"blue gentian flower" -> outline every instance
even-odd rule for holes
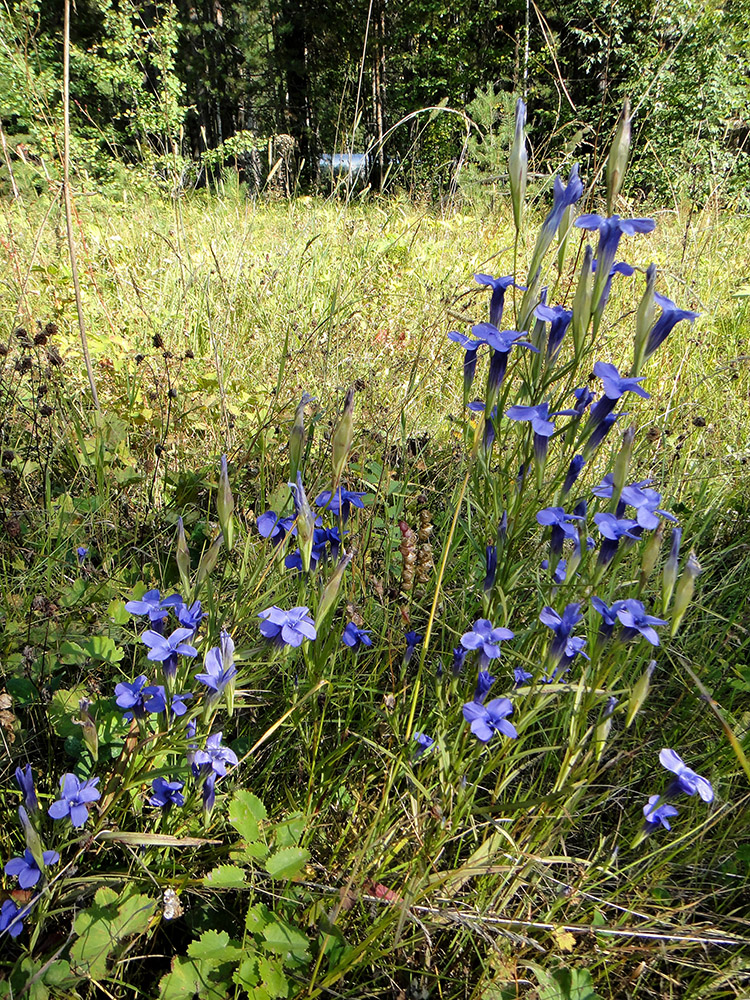
[[[620,621],[624,626],[622,637],[625,640],[632,638],[638,634],[646,638],[648,642],[655,646],[660,645],[660,640],[653,626],[668,624],[665,620],[646,614],[644,606],[641,602],[635,599],[626,599],[619,602],[617,614]]]
[[[463,347],[465,352],[464,357],[463,371],[464,383],[464,399],[467,399],[474,379],[476,369],[478,349],[485,341],[472,339],[456,331],[451,331],[448,335],[449,339]]]
[[[494,404],[496,394],[503,380],[507,367],[508,355],[513,346],[522,346],[538,353],[538,349],[528,342],[521,339],[526,336],[526,332],[521,332],[509,330],[500,330],[490,323],[481,323],[472,327],[472,332],[474,336],[488,344],[492,351],[487,386],[487,406]]]
[[[404,665],[408,664],[412,658],[417,646],[421,644],[424,640],[423,636],[415,631],[411,630],[405,634],[406,648],[404,655]]]
[[[513,276],[494,277],[481,273],[476,273],[474,278],[478,283],[492,288],[489,310],[489,323],[498,328],[502,318],[505,293],[510,286],[526,291],[525,287],[516,283]]]
[[[162,663],[162,668],[167,679],[172,679],[176,675],[178,655],[193,657],[197,656],[197,649],[187,642],[193,635],[193,630],[189,628],[178,628],[172,632],[170,636],[166,637],[153,630],[148,630],[141,635],[141,640],[149,649],[147,656],[149,660]]]
[[[578,479],[583,468],[586,463],[582,455],[576,455],[570,462],[562,488],[563,497],[567,494]]]
[[[320,560],[325,560],[330,556],[333,560],[337,559],[341,545],[341,537],[337,528],[328,528],[316,527],[313,531],[313,542],[310,555],[310,568],[315,569]],[[286,568],[303,571],[302,555],[299,548],[285,557],[284,563]],[[327,548],[330,544],[330,554]]]
[[[453,653],[451,669],[454,676],[458,676],[462,671],[468,650],[461,646],[453,649]]]
[[[213,808],[215,803],[215,786],[217,775],[212,771],[204,777],[202,792],[203,808],[205,813],[209,814]]]
[[[195,753],[194,759],[195,765],[210,767],[218,776],[224,776],[227,772],[227,766],[235,766],[239,763],[236,754],[229,748],[221,745],[222,732],[220,731],[207,738],[205,749]]]
[[[627,413],[611,413],[594,427],[584,445],[583,454],[584,459],[588,461],[599,446],[609,433],[618,419],[628,415]]]
[[[183,603],[176,607],[176,615],[178,620],[183,627],[189,629],[193,632],[197,630],[202,620],[207,617],[207,613],[202,612],[201,601],[196,599],[190,607]]]
[[[182,598],[176,593],[162,600],[158,588],[147,591],[139,600],[128,601],[125,605],[126,611],[135,616],[148,615],[151,623],[159,622],[168,617],[170,608],[182,604]]]
[[[631,276],[635,273],[635,268],[623,261],[612,265],[608,276],[603,288],[595,313],[601,315],[603,312],[611,292],[611,288],[614,275],[619,273],[627,276]],[[598,266],[598,262],[595,258],[592,262],[592,273],[596,273]]]
[[[678,815],[678,810],[673,805],[667,804],[658,805],[661,798],[658,794],[650,796],[647,803],[643,808],[646,826],[650,832],[656,829],[661,825],[669,831],[672,829],[668,818]]]
[[[659,760],[664,767],[675,774],[676,779],[670,787],[669,795],[681,792],[690,796],[697,793],[703,801],[709,803],[713,801],[714,791],[710,782],[688,767],[677,753],[671,749],[661,749],[659,756]]]
[[[417,761],[428,751],[435,745],[435,740],[425,733],[419,732],[415,732],[413,738],[417,745],[412,758],[413,761]]]
[[[24,805],[30,814],[36,814],[39,808],[33,780],[33,773],[30,765],[28,763],[24,769],[18,766],[15,770],[15,780],[23,794]]]
[[[500,733],[514,740],[518,735],[517,731],[511,723],[507,721],[507,717],[513,713],[513,706],[508,698],[497,698],[484,705],[472,701],[464,704],[462,711],[465,719],[470,725],[472,733],[482,742],[487,743],[495,733]]]
[[[576,399],[576,403],[573,408],[580,417],[593,401],[594,395],[586,385],[573,390],[573,394]]]
[[[472,630],[462,635],[461,644],[466,650],[479,650],[479,670],[485,670],[493,659],[499,658],[501,654],[500,643],[511,639],[515,636],[511,630],[503,627],[495,628],[488,619],[478,619],[474,624]]]
[[[655,302],[661,307],[662,311],[660,316],[649,333],[645,351],[644,360],[648,359],[666,339],[676,324],[682,321],[688,321],[692,324],[701,314],[678,308],[670,299],[657,293],[654,293]]]
[[[61,798],[52,803],[47,812],[53,820],[57,820],[69,817],[73,826],[77,828],[84,826],[88,818],[88,805],[100,799],[101,794],[96,787],[100,778],[91,778],[82,783],[73,773],[66,773],[60,780]]]
[[[363,498],[367,496],[367,492],[355,492],[340,487],[334,494],[329,490],[321,492],[314,501],[317,506],[328,510],[336,517],[340,517],[345,523],[349,518],[352,506],[363,510],[364,506]]]
[[[640,528],[635,520],[622,518],[618,518],[612,513],[598,513],[594,515],[594,520],[604,540],[603,540],[599,553],[598,561],[601,566],[607,566],[615,556],[621,538],[639,539]]]
[[[140,675],[132,682],[120,682],[115,686],[116,703],[119,707],[129,710],[124,713],[124,718],[129,721],[134,718],[143,720],[148,712],[158,714],[166,710],[166,697],[164,687],[155,685],[149,686],[146,675]]]
[[[19,885],[22,889],[29,889],[36,885],[40,878],[42,873],[30,850],[26,848],[23,857],[12,858],[5,866],[5,874],[18,877]],[[61,859],[59,853],[55,851],[43,851],[44,866],[55,864]]]
[[[580,642],[576,642],[570,634],[583,617],[580,611],[580,604],[572,603],[566,606],[561,617],[552,607],[545,606],[539,616],[539,620],[553,631],[554,638],[550,646],[549,655],[551,660],[557,665],[563,660],[572,660],[577,653],[582,651],[583,647]]]
[[[505,416],[515,421],[530,423],[533,431],[533,443],[536,461],[539,465],[543,465],[546,459],[549,439],[555,430],[555,425],[549,416],[574,415],[573,411],[567,410],[549,414],[549,404],[545,403],[530,406],[516,405],[512,406],[505,412]]]
[[[567,559],[560,559],[555,568],[553,575],[553,582],[559,584],[563,583],[565,581],[567,574]],[[540,564],[541,569],[545,571],[549,569],[550,564],[548,559],[543,559]],[[580,545],[577,534],[573,545],[576,546],[580,549]]]
[[[483,584],[483,589],[485,593],[490,593],[495,581],[497,566],[497,547],[494,545],[488,545],[486,548],[486,555],[485,560],[486,572]]]
[[[82,566],[89,552],[89,548],[84,546],[80,546],[76,548],[76,553],[79,566]]]
[[[483,703],[492,686],[497,679],[485,670],[480,670],[478,674],[477,684],[474,693],[473,700],[481,704]]]
[[[583,214],[574,223],[576,227],[588,230],[598,230],[599,237],[596,255],[601,272],[597,274],[592,295],[592,311],[596,311],[611,270],[622,236],[651,232],[655,227],[654,220],[642,218],[626,220],[617,215],[605,218],[597,214]]]
[[[571,521],[584,519],[579,515],[566,513],[563,507],[549,507],[539,511],[536,516],[537,523],[544,527],[551,527],[550,549],[552,556],[559,556],[562,551],[564,538],[575,540],[579,537],[577,528]]]
[[[570,172],[566,185],[559,175],[555,176],[553,184],[553,205],[542,225],[542,230],[554,237],[562,221],[566,209],[577,203],[583,195],[584,186],[579,176],[579,169],[578,164],[574,164]]]
[[[10,899],[6,899],[2,904],[0,911],[0,935],[7,932],[11,938],[16,938],[23,932],[23,925],[21,917],[22,910]]]
[[[231,636],[225,631],[221,631],[220,646],[211,649],[204,658],[204,665],[205,673],[195,674],[196,679],[210,690],[210,698],[215,699],[221,695],[229,684],[233,682],[237,674],[233,658],[235,646]]]
[[[550,323],[547,346],[547,353],[550,360],[554,361],[559,353],[565,335],[572,319],[572,312],[561,306],[550,306],[541,303],[534,311],[534,315],[545,322]]]
[[[180,781],[168,782],[164,777],[157,777],[152,783],[152,788],[153,794],[148,800],[150,805],[164,809],[167,809],[174,805],[180,807],[184,805],[184,798],[182,791],[184,784]]]
[[[596,596],[591,596],[590,602],[595,611],[600,615],[602,620],[599,629],[598,638],[598,642],[604,643],[612,634],[621,602],[617,601],[610,607],[601,599]]]
[[[519,667],[513,669],[514,686],[519,686],[527,682],[533,678],[533,674]]]
[[[602,422],[612,411],[617,401],[627,392],[631,392],[645,399],[650,399],[650,394],[638,384],[644,377],[622,377],[614,365],[602,362],[596,362],[594,366],[594,372],[602,381],[604,388],[604,394],[592,408],[586,432],[590,433],[599,426]]]
[[[287,645],[297,648],[306,640],[315,640],[317,635],[314,623],[310,617],[306,606],[300,606],[293,608],[288,612],[276,606],[272,606],[257,615],[264,620],[260,624],[261,634],[279,645]]]
[[[189,692],[173,694],[172,696],[169,710],[172,715],[179,717],[183,716],[187,711],[186,701],[192,700],[193,694]]]
[[[287,517],[283,518],[278,515],[272,510],[268,510],[257,518],[256,523],[259,534],[264,538],[269,538],[279,543],[290,533],[295,536],[297,532],[293,517]]]
[[[349,622],[346,626],[342,635],[342,643],[350,648],[355,649],[362,646],[369,647],[373,646],[370,637],[371,630],[358,628],[353,622]]]

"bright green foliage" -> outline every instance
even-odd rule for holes
[[[106,886],[96,891],[94,904],[76,917],[74,928],[77,935],[70,952],[71,967],[77,975],[96,980],[106,977],[108,964],[127,939],[144,933],[155,910],[155,900],[141,894],[134,888],[127,888],[120,894]]]

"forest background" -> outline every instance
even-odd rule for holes
[[[374,189],[392,184],[441,196],[459,179],[483,183],[503,171],[513,95],[523,95],[531,109],[529,136],[536,170],[567,155],[587,173],[597,165],[625,94],[636,109],[628,190],[671,201],[700,200],[713,193],[730,200],[739,195],[748,179],[748,36],[750,5],[746,0],[633,0],[561,0],[555,3],[520,0],[450,4],[444,0],[380,1],[222,0],[78,0],[71,21],[71,115],[73,164],[99,183],[121,185],[120,164],[146,166],[149,175],[183,186],[207,183],[223,164],[239,166],[241,178],[261,187],[281,155],[286,167],[293,150],[292,183],[308,190],[320,184],[320,155],[345,152],[370,153],[368,182]],[[16,172],[41,184],[55,169],[62,132],[62,4],[41,0],[5,0],[0,9],[0,117]],[[273,144],[278,135],[292,136],[294,147]]]

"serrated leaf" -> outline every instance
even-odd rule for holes
[[[291,879],[300,872],[309,859],[310,855],[308,850],[304,848],[289,847],[278,850],[266,860],[265,865],[266,870],[271,877],[279,879]]]
[[[207,962],[216,963],[241,960],[243,954],[242,949],[230,943],[229,935],[226,931],[219,932],[208,930],[203,933],[199,940],[191,942],[187,950],[189,956],[194,959]]]
[[[78,937],[71,948],[70,959],[77,974],[88,976],[93,979],[102,979],[106,974],[108,957],[125,938],[145,932],[156,904],[154,900],[137,892],[132,886],[119,895],[107,887],[100,887],[95,896],[95,904],[77,916],[74,927]]]
[[[301,813],[296,813],[276,825],[276,844],[280,847],[284,847],[293,846],[297,844],[305,829],[306,821],[305,816]]]
[[[284,920],[276,918],[263,929],[264,946],[269,950],[285,957],[292,957],[299,961],[303,961],[308,957],[309,949],[309,942],[306,936]]]
[[[86,661],[87,655],[79,644],[73,641],[67,640],[61,644],[59,652],[59,658],[60,662],[70,665],[83,665]]]
[[[202,967],[202,963],[195,962],[183,956],[173,958],[171,971],[161,978],[159,995],[162,1000],[192,1000],[205,981],[205,977]]]
[[[242,845],[239,849],[230,851],[230,858],[238,864],[249,864],[254,860],[263,859],[269,854],[269,848],[262,841]]]
[[[239,888],[246,885],[245,872],[241,869],[233,865],[225,864],[216,867],[204,877],[203,882],[207,887],[219,889],[228,888]]]
[[[258,960],[256,956],[251,956],[243,961],[234,973],[233,980],[236,984],[248,989],[257,986],[259,982]]]
[[[574,950],[576,943],[576,938],[571,932],[562,927],[555,927],[551,933],[556,945],[561,951],[568,952]]]
[[[286,976],[277,961],[267,958],[259,957],[259,970],[263,985],[268,996],[275,998],[283,998],[288,996],[289,990],[289,984]],[[261,1000],[257,996],[254,1000]]]
[[[552,971],[547,971],[534,963],[529,963],[539,981],[539,1000],[603,1000],[594,990],[590,974],[587,969],[577,969],[559,968]]]
[[[73,716],[78,717],[80,700],[86,693],[82,684],[71,689],[58,689],[52,696],[48,709],[49,719],[55,734],[62,738],[72,737],[80,739],[81,735],[81,727],[72,722]]]
[[[130,613],[125,610],[125,601],[118,599],[114,599],[110,603],[107,609],[107,613],[111,621],[117,625],[127,625],[131,619]]]
[[[251,934],[260,934],[273,917],[272,913],[268,909],[264,904],[259,903],[249,906],[246,917],[246,929]]]
[[[233,796],[229,809],[229,821],[243,839],[249,842],[257,841],[260,835],[259,823],[267,818],[267,812],[261,800],[254,794],[245,790],[238,790]]]
[[[83,645],[84,652],[94,660],[100,662],[114,665],[120,662],[125,656],[125,650],[117,646],[113,640],[108,636],[91,636]]]

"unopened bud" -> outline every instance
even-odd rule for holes
[[[234,501],[229,481],[226,455],[221,456],[221,469],[217,499],[217,509],[219,520],[228,551],[232,550],[234,542],[234,533],[235,527],[233,514],[234,510]]]
[[[671,637],[676,634],[686,611],[693,597],[695,585],[695,581],[702,570],[693,551],[690,551],[685,567],[676,587],[671,630]]]
[[[626,96],[623,102],[623,106],[616,131],[607,162],[607,194],[608,214],[612,215],[625,175],[629,153],[631,134],[630,101]]]
[[[631,375],[638,376],[643,365],[649,334],[655,322],[655,294],[656,266],[653,262],[646,270],[646,288],[637,310],[636,317],[636,330],[634,348],[634,359]]]
[[[306,405],[314,400],[305,392],[296,408],[294,421],[290,435],[289,444],[290,466],[290,481],[296,481],[297,472],[301,470],[307,436],[304,424],[304,413]]]
[[[219,533],[217,537],[209,547],[202,554],[198,567],[196,577],[196,591],[200,588],[215,567],[223,542],[223,534]]]
[[[664,522],[660,522],[659,524],[648,540],[644,549],[642,558],[640,580],[640,586],[644,587],[653,572],[660,553],[664,534]]]
[[[298,470],[296,483],[288,483],[293,494],[296,511],[296,519],[298,543],[301,557],[303,571],[307,573],[310,569],[315,527],[315,516],[310,506],[302,481],[301,474]]]
[[[592,301],[592,273],[593,251],[591,244],[586,244],[577,286],[573,301],[571,326],[572,336],[576,357],[582,352],[591,317]]]
[[[333,609],[337,601],[341,584],[345,571],[353,557],[353,551],[343,555],[328,581],[323,589],[316,613],[315,624],[316,630],[319,631],[327,616]]]
[[[346,394],[342,416],[332,438],[333,492],[337,490],[349,453],[353,438],[353,413],[354,391],[351,387]]]
[[[31,822],[25,809],[23,806],[19,806],[18,812],[20,821],[24,831],[26,845],[33,857],[40,871],[44,871],[45,866],[44,857],[44,848],[38,833]]]
[[[183,593],[186,600],[191,589],[190,576],[191,562],[189,550],[187,544],[182,516],[178,518],[178,532],[176,550],[176,557]]]
[[[622,444],[614,462],[613,479],[612,508],[616,508],[627,478],[636,430],[634,423],[622,433]]]
[[[643,674],[634,687],[628,705],[626,716],[626,728],[629,728],[635,716],[643,705],[649,692],[651,677],[657,665],[655,660],[652,660]]]
[[[679,557],[682,531],[679,527],[675,527],[672,531],[670,553],[664,565],[662,580],[662,613],[666,613],[670,603],[678,575]]]
[[[98,735],[96,726],[94,721],[88,710],[92,704],[85,697],[79,700],[79,718],[76,723],[81,726],[83,738],[90,750],[94,761],[98,761]]]
[[[526,107],[523,100],[519,98],[516,103],[514,139],[512,144],[509,161],[509,176],[512,208],[516,232],[520,231],[522,225],[524,204],[526,191],[528,162],[525,137]]]
[[[536,269],[532,276],[530,272],[527,282],[527,289],[523,296],[519,311],[518,322],[518,331],[528,331],[532,320],[533,312],[540,303],[542,298],[541,289],[541,266]]]

